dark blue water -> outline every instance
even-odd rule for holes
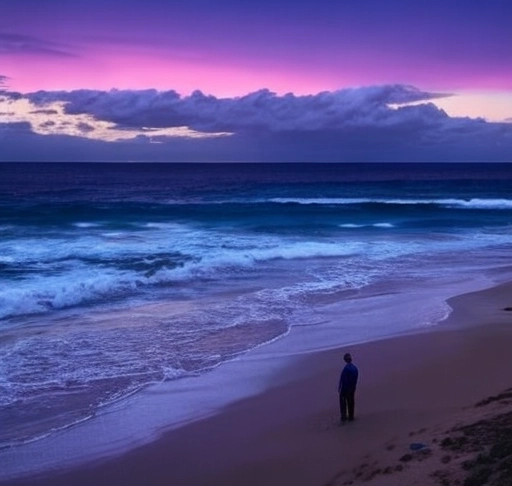
[[[392,284],[394,293],[411,286],[434,285],[449,273],[454,279],[471,280],[507,265],[512,241],[512,166],[504,164],[380,164],[0,164],[0,423],[0,442],[10,444],[40,436],[93,415],[102,406],[156,382],[204,372],[254,347],[286,335],[291,327],[322,315],[328,306]],[[444,310],[420,313],[415,320],[399,319],[383,328],[342,323],[351,339],[370,339],[434,322]]]

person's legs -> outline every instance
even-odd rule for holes
[[[340,418],[343,423],[347,420],[347,402],[345,394],[341,393],[339,393],[340,413]]]
[[[348,420],[350,421],[354,420],[355,402],[355,392],[351,392],[347,394],[346,399],[348,411]]]
[[[347,420],[347,400],[344,394],[340,392],[340,418],[343,423]]]

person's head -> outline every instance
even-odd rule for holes
[[[347,363],[348,363],[352,362],[352,358],[350,353],[345,353],[343,357],[344,361]]]

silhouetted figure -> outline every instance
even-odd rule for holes
[[[358,369],[352,362],[352,358],[350,353],[346,353],[343,358],[346,363],[341,373],[338,387],[341,419],[341,422],[345,422],[347,419],[350,421],[354,420],[355,394],[358,377]]]

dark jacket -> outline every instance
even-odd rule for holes
[[[344,367],[340,376],[338,391],[344,393],[355,392],[358,378],[358,370],[356,366],[352,363],[347,363]]]

